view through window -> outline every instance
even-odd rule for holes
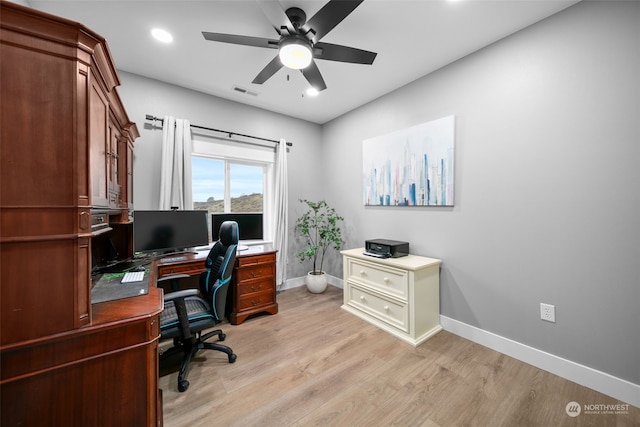
[[[204,157],[192,156],[192,186],[194,209],[199,210],[206,210],[210,213],[219,212],[264,212],[264,189],[265,165]],[[209,227],[212,216],[208,215]]]

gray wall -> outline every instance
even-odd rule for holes
[[[273,139],[283,138],[294,143],[288,154],[289,194],[290,240],[293,247],[299,246],[293,231],[294,220],[300,213],[299,198],[320,199],[323,193],[321,168],[317,164],[321,149],[321,129],[319,125],[197,92],[119,70],[122,84],[118,89],[130,119],[136,123],[141,135],[135,142],[134,159],[134,208],[139,209],[157,209],[159,198],[159,189],[162,131],[160,122],[153,123],[144,119],[147,114],[162,117],[166,115],[189,119],[192,124]],[[296,259],[291,251],[287,272],[288,278],[302,276],[309,270]]]
[[[640,385],[640,221],[640,30],[640,2],[586,2],[572,7],[323,126],[323,164],[331,169],[325,189],[327,199],[348,218],[349,247],[359,247],[367,238],[386,238],[409,241],[413,253],[442,259],[441,312],[446,316],[633,382]],[[363,207],[361,192],[362,140],[451,114],[456,116],[455,208],[403,208]],[[539,302],[556,305],[556,324],[540,321]]]
[[[597,2],[585,1],[331,122],[322,127],[122,72],[121,96],[132,119],[138,123],[142,136],[136,143],[134,196],[137,208],[154,208],[157,201],[161,131],[144,129],[144,114],[170,114],[194,123],[272,138],[286,137],[296,143],[289,154],[290,214],[293,222],[300,210],[297,198],[327,199],[346,219],[347,247],[362,247],[366,238],[389,238],[409,241],[413,253],[442,259],[441,310],[445,316],[627,380],[639,385],[640,313],[636,306],[640,300],[640,167],[636,166],[640,155],[640,47],[640,3],[631,2]],[[456,115],[456,199],[454,208],[399,208],[363,207],[361,199],[362,140],[451,114]],[[306,269],[293,258],[299,244],[292,240],[288,278],[304,276]],[[539,320],[539,302],[556,305],[556,324]],[[341,277],[341,259],[333,253],[327,271],[334,276]]]

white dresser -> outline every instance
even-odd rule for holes
[[[344,263],[344,300],[343,309],[390,333],[406,342],[416,346],[422,343],[442,329],[439,320],[439,271],[441,260],[413,255],[396,258],[380,259],[364,255],[364,248],[341,251]]]

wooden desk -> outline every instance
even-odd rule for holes
[[[278,311],[278,305],[276,299],[276,250],[270,245],[256,245],[237,252],[227,304],[227,315],[231,324],[236,325],[242,323],[251,315],[266,312],[275,315]],[[204,264],[209,251],[203,251],[177,256],[171,256],[155,261],[158,279],[173,274],[197,275],[205,270]]]
[[[88,326],[30,341],[2,347],[0,394],[2,425],[12,426],[17,425],[33,426],[54,423],[69,426],[125,425],[148,426],[162,425],[162,403],[158,387],[158,360],[159,316],[163,308],[163,291],[151,286],[147,295],[116,300],[92,305],[92,323]]]

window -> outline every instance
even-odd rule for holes
[[[235,142],[212,140],[198,140],[194,139],[194,148],[192,156],[192,186],[194,209],[199,210],[206,210],[210,213],[219,213],[260,212],[264,214],[264,222],[265,240],[271,240],[271,234],[269,224],[271,204],[273,180],[272,174],[274,169],[275,153],[272,147],[256,146]],[[208,214],[209,228],[212,217]]]
[[[192,185],[194,209],[199,210],[206,210],[210,212],[264,212],[264,179],[266,166],[265,165],[236,163],[232,161],[196,156],[192,156]]]

